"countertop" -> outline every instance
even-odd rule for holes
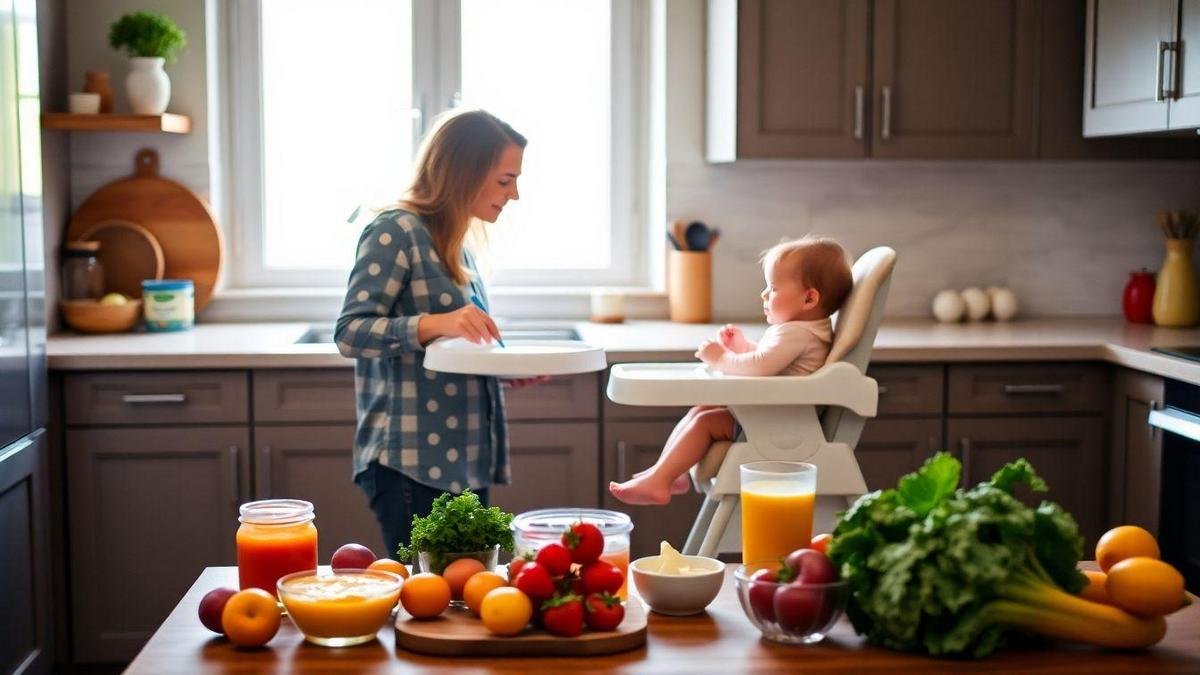
[[[730,564],[720,594],[703,614],[689,617],[648,616],[647,646],[619,654],[589,657],[437,657],[420,655],[395,647],[394,630],[389,624],[379,630],[377,641],[349,648],[329,649],[306,644],[290,619],[284,618],[279,631],[264,649],[237,649],[202,626],[197,618],[198,602],[207,591],[220,586],[236,587],[236,567],[211,567],[206,569],[132,663],[126,673],[238,672],[242,673],[293,672],[509,672],[513,673],[622,672],[703,673],[784,672],[878,672],[1131,673],[1196,673],[1200,668],[1200,605],[1194,604],[1167,617],[1168,629],[1164,640],[1148,650],[1110,651],[1080,647],[1055,646],[1006,650],[982,661],[931,658],[867,646],[843,617],[821,644],[806,646],[781,645],[762,640],[739,606]],[[630,602],[638,602],[635,588],[631,590]]]
[[[1200,385],[1200,363],[1151,352],[1153,346],[1200,345],[1200,329],[1170,329],[1127,323],[1119,317],[1058,318],[945,325],[922,319],[886,320],[880,328],[872,358],[873,363],[997,361],[1101,361]],[[303,323],[200,324],[190,331],[175,333],[139,333],[93,336],[64,333],[52,336],[48,343],[48,359],[51,370],[91,370],[193,368],[303,368],[352,367],[353,360],[342,357],[332,343],[306,344],[295,343],[312,325]],[[501,328],[574,327],[585,342],[605,349],[609,362],[690,359],[699,342],[714,335],[720,325],[680,324],[663,321],[633,321],[622,324],[558,321],[510,322]],[[762,333],[765,323],[739,324],[752,339]]]

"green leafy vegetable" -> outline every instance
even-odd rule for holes
[[[400,546],[397,551],[400,558],[412,562],[419,551],[433,555],[433,568],[440,571],[449,560],[446,554],[480,552],[498,545],[502,550],[511,552],[514,544],[513,535],[510,526],[514,516],[496,507],[484,507],[477,496],[469,488],[457,497],[445,492],[435,500],[428,516],[413,515],[410,546]]]
[[[1090,612],[1092,604],[1074,597],[1087,580],[1076,568],[1084,543],[1072,516],[1055,503],[1045,501],[1033,510],[1012,495],[1018,484],[1040,492],[1048,487],[1024,458],[1001,468],[990,480],[968,489],[956,489],[961,467],[951,455],[941,453],[928,460],[918,472],[901,478],[898,488],[865,494],[841,516],[828,551],[852,590],[847,612],[856,630],[878,645],[939,655],[985,656],[1002,645],[1010,628],[1079,639],[1079,628],[1095,628],[1080,611]],[[1076,625],[1075,633],[1049,629]]]
[[[137,11],[123,16],[111,25],[109,35],[109,44],[114,49],[123,50],[131,57],[162,57],[168,62],[173,62],[177,53],[187,46],[186,33],[169,18],[164,15],[147,11]]]

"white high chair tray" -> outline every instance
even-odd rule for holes
[[[515,378],[543,375],[564,375],[603,371],[607,365],[605,351],[578,341],[556,340],[531,340],[509,341],[504,348],[496,344],[476,344],[461,338],[435,340],[425,348],[424,368],[439,372]]]

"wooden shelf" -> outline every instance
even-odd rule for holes
[[[149,132],[172,133],[186,134],[191,132],[191,118],[185,115],[167,113],[160,115],[44,113],[41,119],[43,129],[54,129],[80,131]]]

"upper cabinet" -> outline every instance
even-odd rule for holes
[[[1188,129],[1200,126],[1200,64],[1189,64],[1185,54],[1188,46],[1200,44],[1200,0],[1089,0],[1087,9],[1083,130],[1085,136],[1118,135]]]
[[[709,0],[708,47],[708,157],[710,161],[773,157],[826,157],[945,158],[1028,157],[1036,153],[1037,53],[1040,26],[1037,0],[874,0]]]

